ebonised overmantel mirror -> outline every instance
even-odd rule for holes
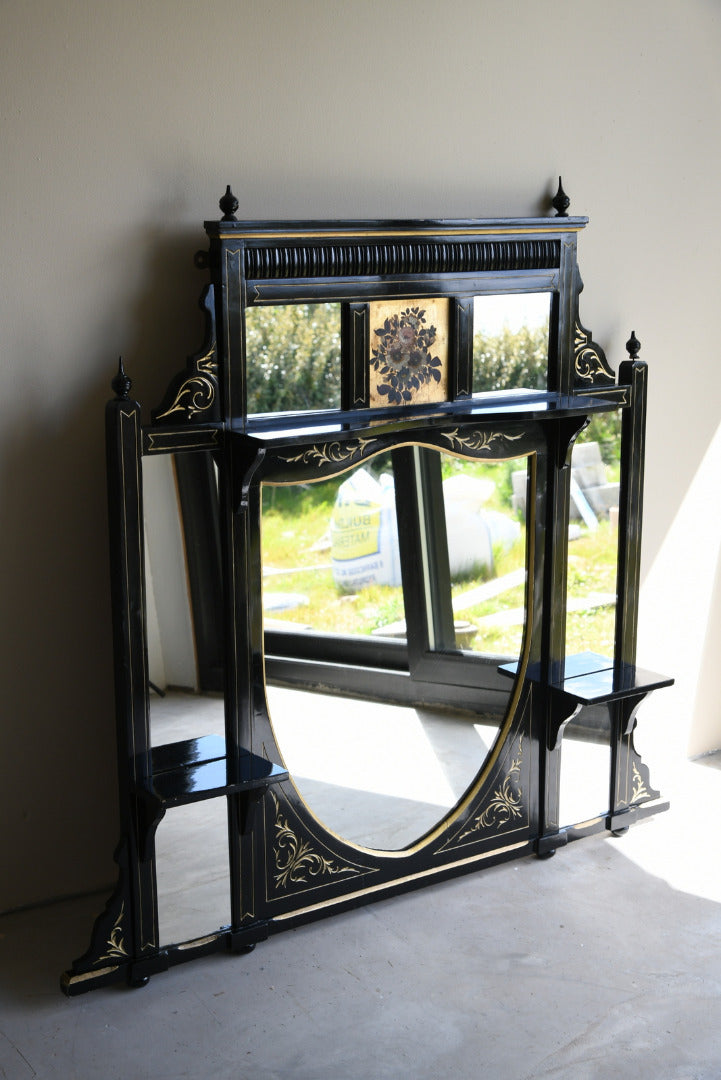
[[[577,238],[587,219],[569,216],[560,184],[555,217],[511,220],[240,222],[230,188],[221,201],[222,220],[205,223],[210,248],[195,259],[211,278],[202,295],[207,334],[146,424],[121,364],[106,413],[121,831],[118,886],[94,926],[90,948],[62,978],[71,995],[121,979],[134,986],[174,964],[221,949],[242,953],[272,933],[361,903],[526,854],[549,855],[569,841],[602,830],[617,832],[664,806],[633,743],[637,709],[648,692],[671,681],[635,667],[647,372],[633,334],[617,376],[580,319]],[[583,537],[612,541],[605,587],[579,599],[574,591]],[[596,424],[615,445],[615,472],[609,482],[584,433]],[[601,637],[579,639],[571,619],[590,608],[604,610]],[[581,779],[586,803],[567,797],[568,759]]]

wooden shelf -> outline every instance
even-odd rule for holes
[[[622,664],[615,667],[613,661],[599,654],[586,652],[565,658],[564,679],[550,684],[551,689],[559,692],[569,699],[583,705],[601,704],[639,695],[645,695],[653,690],[672,685],[673,679],[632,665]],[[516,662],[499,666],[500,673],[512,677],[516,676],[518,666]],[[542,681],[538,667],[530,666],[526,677],[534,682]]]
[[[269,414],[251,416],[243,423],[232,422],[231,431],[258,439],[264,446],[290,445],[307,440],[342,436],[351,437],[372,425],[375,431],[382,431],[385,424],[394,429],[408,425],[416,428],[420,425],[431,427],[450,422],[513,421],[546,420],[613,410],[625,403],[618,387],[594,387],[594,393],[568,394],[534,390],[501,391],[484,393],[453,401],[419,405],[388,406],[350,410],[332,410]]]
[[[246,751],[241,751],[238,781],[228,784],[224,737],[216,735],[207,736],[157,747],[152,750],[152,789],[164,808],[181,805],[221,796],[249,791],[286,779],[288,775],[286,770],[264,758]]]

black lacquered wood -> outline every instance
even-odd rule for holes
[[[585,652],[564,658],[563,677],[549,684],[553,690],[562,693],[579,704],[599,704],[673,685],[673,679],[629,664],[615,664],[613,659],[591,652]],[[542,681],[542,674],[538,666],[529,665],[526,677],[534,681]],[[512,677],[516,677],[518,666],[516,662],[499,666],[499,671]]]
[[[248,752],[240,752],[235,780],[229,783],[225,750],[225,739],[219,736],[207,736],[201,738],[155,748],[153,754],[152,790],[165,809],[223,795],[240,794],[245,791],[287,779],[288,775],[286,770],[263,758]]]
[[[603,351],[580,321],[577,239],[587,219],[567,216],[568,201],[559,179],[554,218],[484,220],[237,222],[238,201],[229,187],[221,200],[222,220],[206,223],[210,250],[195,261],[211,275],[200,302],[207,319],[203,344],[190,357],[144,428],[121,366],[107,412],[109,492],[121,831],[118,885],[94,928],[90,948],[63,977],[64,992],[74,994],[122,979],[135,986],[174,964],[218,950],[244,952],[270,934],[350,907],[537,851],[540,856],[601,829],[619,830],[663,805],[632,742],[637,712],[646,695],[672,681],[635,667],[647,374],[633,334],[617,380]],[[402,851],[370,850],[339,837],[314,816],[282,764],[265,692],[270,681],[334,694],[340,720],[346,695],[423,707],[446,705],[498,723],[499,737],[456,806]],[[317,632],[265,632],[262,606],[261,485],[306,483],[340,474],[387,451],[394,462],[408,640],[359,640]],[[437,450],[481,462],[521,458],[527,471],[525,628],[519,661],[471,654],[455,647],[447,540]],[[150,749],[141,457],[175,455],[202,681],[224,693],[225,730]],[[614,657],[564,656],[571,449],[591,416],[622,409],[618,598]],[[245,311],[251,305],[341,303],[340,409],[247,417]],[[158,942],[153,835],[161,818],[182,805],[215,798],[226,800],[231,922],[185,944]],[[370,407],[369,365],[371,301],[448,299],[448,399],[430,404]],[[473,298],[519,293],[551,293],[547,390],[473,395]],[[559,828],[559,785],[564,728],[583,712],[609,711],[612,763],[608,810],[595,820]]]

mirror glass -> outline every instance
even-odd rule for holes
[[[230,881],[227,845],[227,803],[225,797],[174,807],[167,812],[157,828],[155,840],[159,930],[159,941],[165,945],[189,941],[230,924]]]
[[[566,633],[566,656],[591,653],[605,659],[609,666],[613,660],[617,594],[618,518],[620,483],[620,411],[596,415],[576,441],[572,454]],[[607,812],[609,805],[611,721],[608,706],[585,708],[564,730],[561,755],[560,813],[562,826],[582,822]]]
[[[340,304],[316,303],[250,307],[246,309],[247,391],[247,409],[250,414],[276,413],[339,408],[341,399],[341,331]]]
[[[274,732],[292,780],[311,812],[329,829],[352,843],[374,849],[398,850],[411,844],[442,820],[457,803],[481,767],[496,738],[499,725],[498,717],[437,708],[400,706],[278,687],[269,687],[268,701]]]
[[[460,712],[419,703],[409,705],[271,685],[267,691],[270,716],[281,756],[308,808],[326,827],[350,841],[374,849],[399,850],[435,826],[453,808],[478,773],[498,734],[501,712]],[[294,485],[262,484],[262,542],[265,630],[292,629],[405,642],[407,637],[402,564],[414,554],[399,543],[394,492],[398,478],[393,456],[384,454],[331,479]],[[525,457],[506,462],[477,462],[426,450],[439,483],[440,496],[433,502],[433,534],[438,535],[438,513],[445,526],[446,547],[429,545],[416,561],[426,563],[426,597],[436,597],[429,607],[412,603],[428,621],[428,656],[432,654],[433,602],[446,608],[452,621],[450,650],[464,667],[465,679],[482,678],[475,655],[519,659],[524,634],[526,577],[526,531],[524,519],[527,469]],[[419,678],[429,678],[429,664],[419,664]],[[378,697],[371,675],[368,695]],[[525,482],[514,484],[513,474],[522,474]],[[513,494],[522,488],[523,500]]]
[[[524,639],[527,568],[526,493],[529,480],[527,459],[522,457],[502,461],[484,462],[440,454],[444,512],[447,534],[456,647],[486,656],[519,659]]]
[[[617,593],[618,517],[620,486],[620,411],[596,415],[576,441],[572,452],[566,635],[566,654],[572,655],[588,651],[613,659],[614,653],[615,610]]]
[[[610,713],[607,705],[584,708],[577,718],[569,722],[564,730],[561,747],[561,772],[559,822],[561,827],[583,823],[608,812],[610,803],[611,735]]]
[[[371,634],[401,622],[404,617],[392,466],[389,454],[378,460],[319,482],[294,485],[262,485],[262,553],[264,630],[310,630],[333,634]]]
[[[547,385],[551,294],[547,292],[515,294],[486,294],[475,297],[473,323],[473,373],[472,390],[474,394],[522,389],[546,391]]]
[[[454,711],[419,700],[410,705],[394,700],[361,700],[329,687],[327,693],[280,685],[268,687],[269,712],[282,759],[309,808],[326,826],[356,844],[394,851],[414,842],[447,815],[475,778],[497,736],[504,704],[485,711]],[[397,459],[386,453],[327,481],[284,486],[262,485],[262,562],[265,629],[341,636],[350,641],[366,638],[397,649],[408,638],[395,495]],[[151,689],[151,732],[153,747],[224,733],[224,703],[220,688],[217,631],[220,607],[217,482],[211,455],[196,453],[144,459],[147,612]],[[424,449],[439,495],[423,528],[445,537],[445,544],[429,544],[424,558],[428,597],[438,596],[451,617],[451,637],[435,650],[461,664],[466,686],[502,660],[518,659],[523,642],[526,581],[525,497],[528,473],[526,458],[484,463]],[[225,919],[226,867],[202,841],[203,831],[224,834],[225,826],[211,821],[224,799],[169,811],[157,832],[158,868],[165,913],[164,940],[188,940],[194,933],[195,894],[207,883],[218,900],[218,920]],[[173,834],[187,816],[189,833],[200,838],[196,882],[182,855],[177,876],[171,868],[178,857]],[[434,602],[419,608],[415,598],[413,614],[427,619],[427,656],[433,655]],[[431,668],[420,658],[421,682]],[[369,698],[379,697],[369,677]],[[474,668],[474,657],[486,658],[486,664]],[[502,680],[501,698],[512,686]]]
[[[219,554],[216,471],[210,453],[177,454],[143,458],[146,608],[149,671],[151,743],[154,749],[209,736],[224,737],[225,726],[219,630],[220,558]],[[230,887],[227,848],[226,799],[212,799],[169,809],[156,829],[155,840],[160,942],[167,945],[192,940],[230,922]]]
[[[212,455],[206,451],[175,455],[161,455],[143,458],[146,608],[149,671],[151,740],[154,747],[211,734],[223,736],[225,727],[222,691],[221,598],[217,479]]]
[[[385,452],[342,474],[312,483],[280,485],[262,484],[263,609],[265,630],[311,630],[326,633],[406,640],[402,563],[395,493],[397,468],[391,454]],[[441,512],[448,551],[436,553],[437,563],[426,567],[427,575],[448,585],[448,603],[452,609],[453,639],[446,646],[496,656],[518,658],[522,646],[525,613],[526,545],[525,509],[528,471],[525,457],[491,463],[466,459],[435,451],[424,451],[434,457],[440,487],[431,512],[437,523]]]

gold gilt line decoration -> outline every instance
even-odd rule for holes
[[[523,433],[512,435],[502,432],[484,432],[478,429],[465,435],[459,435],[457,428],[449,432],[441,432],[442,437],[447,440],[453,449],[482,453],[493,449],[493,444],[498,440],[515,441],[523,437]]]
[[[363,456],[368,446],[378,441],[376,438],[359,437],[346,443],[338,441],[314,445],[306,450],[292,457],[281,456],[281,460],[290,464],[301,463],[305,464],[316,463],[320,469],[323,465],[348,462],[357,456]]]
[[[213,405],[216,397],[217,377],[218,368],[215,342],[213,343],[203,355],[193,362],[195,372],[182,382],[170,407],[155,417],[157,421],[176,413],[186,413],[189,419],[198,413],[206,411]]]
[[[155,420],[161,420],[175,413],[186,413],[189,419],[198,413],[206,411],[213,405],[216,395],[216,383],[211,374],[192,375],[182,383],[171,406],[163,413],[158,414]],[[199,364],[199,370],[209,371],[209,367],[201,369]]]
[[[614,374],[607,364],[605,357],[599,348],[592,341],[590,333],[583,328],[578,320],[575,325],[574,343],[575,370],[579,379],[591,381],[598,376],[604,376],[614,381]]]
[[[520,783],[521,770],[523,755],[523,735],[519,740],[517,756],[513,760],[500,787],[496,789],[485,808],[459,837],[459,841],[481,829],[492,827],[499,830],[522,819],[523,793]]]
[[[120,912],[113,926],[107,941],[108,951],[98,958],[98,962],[105,960],[124,958],[128,956],[124,943],[122,928],[122,923],[124,915],[124,902],[121,906]]]
[[[634,784],[631,799],[631,803],[635,802],[643,798],[647,798],[650,794],[642,777],[635,763],[632,764],[633,784]]]
[[[300,838],[292,829],[287,819],[281,815],[277,797],[271,791],[271,796],[275,806],[275,837],[274,852],[276,871],[274,878],[276,886],[285,888],[292,884],[307,884],[309,879],[344,874],[357,874],[358,870],[351,866],[338,865],[335,861],[317,853],[308,840]]]

